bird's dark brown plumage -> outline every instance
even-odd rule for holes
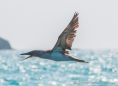
[[[63,53],[69,54],[68,53],[66,50],[67,49],[71,50],[72,44],[76,35],[75,35],[77,30],[76,30],[79,26],[78,17],[78,13],[75,13],[72,19],[65,29],[64,30],[60,35],[58,38],[57,42],[56,43],[52,50],[52,52],[55,52],[57,50],[58,52],[57,48],[58,48],[62,49],[60,51]]]

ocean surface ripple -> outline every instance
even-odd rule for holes
[[[38,58],[37,57],[28,59],[24,61],[20,61],[21,58],[24,58],[24,56],[20,56],[19,54],[28,51],[17,51],[1,50],[0,53],[0,86],[89,86],[118,86],[118,50],[74,50],[70,52],[74,57],[85,60],[89,61],[91,63],[81,63],[68,61],[58,62],[55,61]]]

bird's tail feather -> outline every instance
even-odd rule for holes
[[[84,60],[82,60],[76,59],[77,62],[79,62],[90,63]]]
[[[90,63],[84,60],[82,60],[75,58],[72,57],[72,59],[73,59],[78,62],[79,62]]]

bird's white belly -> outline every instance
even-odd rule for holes
[[[62,53],[55,52],[53,53],[46,53],[40,58],[47,59],[48,59],[56,61],[68,61],[72,60],[70,56],[62,54]]]
[[[59,53],[52,53],[51,55],[51,59],[57,61],[69,61],[70,59],[68,55],[66,55]]]
[[[61,57],[65,56],[60,53],[53,53],[50,55],[54,58],[63,58]]]

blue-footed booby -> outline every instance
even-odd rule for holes
[[[70,22],[64,30],[60,35],[58,38],[58,39],[55,45],[52,50],[34,50],[27,53],[23,53],[19,55],[29,55],[29,56],[23,59],[20,60],[22,61],[29,58],[34,57],[39,57],[43,59],[47,59],[57,61],[74,61],[79,62],[90,63],[84,60],[81,60],[77,58],[72,57],[74,56],[69,55],[69,51],[68,53],[67,49],[70,50],[71,50],[72,44],[76,35],[75,35],[77,30],[76,30],[79,26],[78,17],[78,13],[75,12],[75,13],[71,21]]]

